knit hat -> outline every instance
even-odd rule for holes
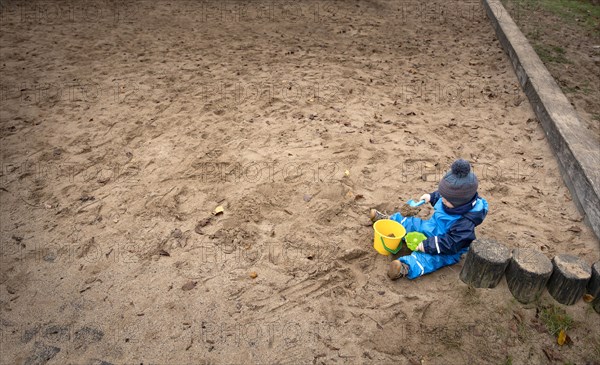
[[[438,191],[442,196],[456,207],[466,204],[474,197],[477,192],[478,186],[478,179],[472,171],[469,162],[463,159],[457,159],[451,166],[451,170],[439,181]]]

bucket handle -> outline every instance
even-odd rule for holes
[[[393,254],[395,254],[399,252],[401,250],[402,246],[402,239],[400,242],[397,249],[395,250],[393,250],[387,247],[384,242],[383,236],[380,235],[380,238],[383,248],[387,251]]]

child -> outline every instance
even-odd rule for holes
[[[391,219],[399,222],[406,228],[407,232],[417,231],[423,233],[427,238],[421,242],[412,254],[391,262],[387,275],[393,280],[406,276],[411,279],[433,272],[443,267],[457,263],[460,259],[461,255],[467,252],[470,244],[475,238],[474,228],[482,223],[488,211],[487,201],[477,195],[478,182],[477,178],[471,170],[470,164],[464,159],[459,159],[452,164],[451,169],[439,182],[438,190],[430,194],[424,194],[420,199],[432,204],[434,208],[433,216],[426,220],[414,217],[403,217],[400,213],[396,213],[389,217],[375,210],[371,210],[371,219],[375,221],[381,219]]]

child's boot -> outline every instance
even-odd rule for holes
[[[370,212],[370,218],[372,222],[375,222],[382,219],[389,219],[389,216],[376,210],[377,209],[371,209]]]
[[[394,260],[390,263],[389,268],[387,274],[390,279],[392,280],[396,280],[403,277],[407,275],[409,270],[407,265],[403,263],[398,260]]]

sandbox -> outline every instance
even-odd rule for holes
[[[472,291],[458,279],[462,263],[414,281],[391,282],[384,276],[390,260],[371,249],[373,233],[366,213],[371,206],[392,213],[404,202],[436,189],[439,179],[456,157],[468,158],[480,180],[479,193],[489,201],[490,213],[476,234],[491,237],[511,248],[533,248],[550,257],[567,252],[593,262],[600,256],[598,241],[584,222],[562,180],[555,157],[482,8],[478,3],[369,1],[269,3],[166,1],[134,1],[125,5],[60,0],[49,10],[46,2],[13,3],[3,12],[0,46],[2,169],[0,227],[1,254],[0,268],[2,359],[8,363],[199,363],[349,363],[502,363],[509,357],[516,363],[547,363],[549,353],[577,363],[593,360],[596,313],[579,304],[568,309],[578,325],[568,332],[574,346],[556,349],[555,340],[538,322],[535,307],[516,303],[507,288]]]

